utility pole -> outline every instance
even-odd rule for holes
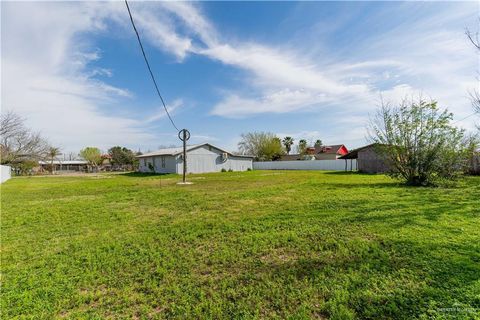
[[[189,139],[190,137],[190,133],[187,129],[183,129],[179,131],[178,135],[179,139],[183,142],[183,183],[187,182],[186,181],[187,161],[186,143]]]

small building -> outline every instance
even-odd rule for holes
[[[335,160],[348,153],[348,150],[345,145],[342,144],[340,145],[320,146],[310,147],[307,148],[305,154],[293,154],[283,155],[280,159],[280,161],[310,160]]]
[[[240,155],[236,155],[208,143],[187,146],[187,173],[197,173],[218,172],[222,170],[245,171],[253,168],[253,156]],[[139,160],[139,172],[165,173],[174,173],[183,174],[183,147],[173,148],[162,149],[137,156]]]
[[[53,163],[55,173],[59,171],[62,172],[70,172],[74,171],[79,172],[87,172],[88,162],[84,160],[54,160]],[[51,171],[51,167],[52,163],[51,161],[39,161],[39,172],[46,171]]]
[[[357,159],[357,168],[359,172],[370,173],[384,173],[390,171],[390,167],[387,161],[384,157],[378,153],[378,144],[373,144],[367,145],[360,148],[355,149],[344,155],[338,159]]]

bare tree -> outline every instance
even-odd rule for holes
[[[23,125],[24,120],[20,116],[16,114],[11,111],[1,115],[0,126],[0,135],[2,138],[2,140],[10,138],[15,135],[20,133],[21,131],[25,130],[24,123]]]
[[[479,31],[474,32],[468,29],[466,29],[465,33],[467,37],[473,45],[477,50],[480,54],[480,44]],[[470,95],[472,102],[473,107],[475,112],[480,115],[480,94],[478,90],[479,89],[474,89],[470,94]],[[478,20],[479,26],[479,30],[480,28],[480,16]],[[476,79],[480,81],[480,79]]]
[[[480,51],[480,46],[479,31],[473,32],[467,28],[465,32],[465,33],[472,44]],[[478,21],[479,23],[480,25],[480,16]]]
[[[14,165],[26,161],[37,161],[45,158],[48,148],[48,144],[45,139],[43,139],[39,133],[33,132],[25,126],[23,118],[12,112],[8,112],[0,115],[0,149],[1,163]]]

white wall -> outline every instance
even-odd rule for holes
[[[233,156],[229,155],[226,161],[222,160],[223,151],[207,145],[187,151],[187,173],[196,173],[219,172],[223,169],[237,171],[245,171],[249,169],[253,169],[252,158]],[[142,172],[152,172],[148,167],[148,163],[154,164],[156,173],[183,173],[183,162],[180,155],[176,156],[165,156],[165,168],[162,167],[161,156],[139,158],[139,171]]]
[[[252,169],[252,158],[241,157],[237,157],[229,155],[226,161],[221,160],[223,151],[207,145],[194,149],[187,152],[187,173],[196,173],[219,172],[223,169],[228,170],[230,169],[234,171],[245,171],[249,168]],[[177,171],[180,175],[183,173],[183,164],[180,158],[177,162]]]
[[[152,157],[145,157],[139,159],[139,172],[146,172],[150,173],[151,171],[148,165],[150,162],[154,167],[156,173],[176,173],[176,161],[175,157],[171,156],[156,156]],[[165,166],[162,165],[162,157],[164,160]]]
[[[253,168],[257,170],[326,170],[341,171],[345,171],[346,165],[347,163],[347,171],[354,170],[357,168],[356,159],[346,160],[341,159],[339,160],[317,160],[295,161],[275,161],[257,162],[253,162]]]
[[[1,178],[0,183],[2,183],[10,179],[11,177],[11,167],[9,166],[0,165]]]

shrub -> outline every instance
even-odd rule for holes
[[[376,116],[371,122],[371,140],[379,146],[379,151],[388,161],[392,169],[389,174],[394,177],[403,179],[408,185],[434,185],[441,181],[448,180],[453,180],[461,173],[467,159],[465,145],[463,141],[464,132],[456,128],[451,122],[453,115],[446,110],[440,111],[435,101],[414,100],[405,99],[397,106],[393,106],[387,103],[383,103]]]
[[[224,167],[223,169],[222,167],[221,172],[227,172],[227,171]]]

